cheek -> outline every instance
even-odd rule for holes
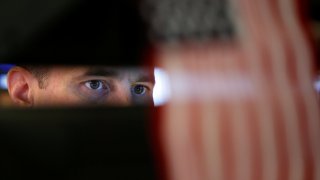
[[[79,101],[74,94],[66,88],[65,87],[53,86],[49,86],[45,88],[47,89],[41,89],[35,94],[35,98],[34,105],[37,106],[56,105],[70,105],[78,103]]]

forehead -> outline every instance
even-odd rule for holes
[[[131,79],[142,78],[146,81],[154,81],[154,76],[153,69],[150,69],[142,67],[121,67],[99,66],[87,66],[81,65],[83,66],[53,66],[50,68],[50,72],[51,76],[59,78],[68,77],[90,76],[101,76],[119,78],[126,78]]]

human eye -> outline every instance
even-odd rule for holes
[[[150,90],[148,86],[141,84],[133,84],[131,88],[131,91],[133,95],[142,96],[147,94]]]
[[[85,86],[90,89],[93,90],[97,90],[106,89],[105,85],[104,84],[101,80],[90,80],[86,82],[85,81]]]
[[[148,83],[134,83],[133,85],[132,83],[131,89],[132,99],[134,103],[139,104],[143,104],[150,103],[152,100],[152,85]]]
[[[91,102],[95,102],[97,103],[104,100],[104,97],[107,97],[110,92],[110,88],[109,84],[106,81],[102,80],[98,80],[94,79],[92,80],[87,80],[81,83],[80,86],[80,94],[84,99],[89,101]]]
[[[139,96],[141,96],[148,95],[151,90],[149,86],[148,88],[148,85],[142,84],[133,84],[131,87],[131,91],[132,95]]]

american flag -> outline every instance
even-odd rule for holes
[[[155,54],[155,65],[165,69],[170,76],[171,94],[171,100],[165,105],[157,109],[157,120],[155,126],[156,134],[159,145],[158,150],[161,161],[161,178],[171,180],[320,180],[320,111],[319,100],[313,86],[313,82],[316,72],[314,67],[315,55],[304,12],[303,1],[287,0],[229,0],[232,17],[235,27],[235,37],[230,41],[215,41],[175,43],[158,43]]]

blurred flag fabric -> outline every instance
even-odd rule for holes
[[[319,100],[314,88],[315,66],[315,53],[305,11],[305,1],[291,0],[201,0],[197,1],[179,0],[147,0],[144,8],[150,10],[145,12],[150,28],[150,35],[155,42],[154,64],[167,72],[170,79],[170,101],[156,109],[154,127],[158,144],[157,149],[161,179],[176,180],[320,180],[320,115]]]

